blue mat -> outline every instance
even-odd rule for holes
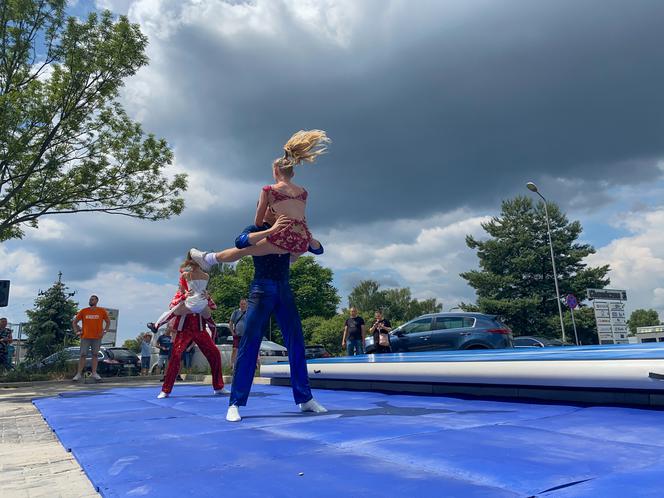
[[[127,388],[69,394],[33,401],[62,443],[72,453],[101,494],[106,497],[145,496],[182,496],[301,497],[378,496],[457,497],[575,497],[579,496],[660,497],[664,488],[664,411],[625,408],[572,406],[454,398],[357,392],[316,391],[315,397],[331,411],[325,415],[301,414],[293,402],[290,388],[256,385],[239,424],[224,421],[228,398],[212,396],[210,386],[178,386],[169,399],[156,400],[157,388]]]

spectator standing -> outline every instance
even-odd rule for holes
[[[246,298],[242,298],[239,303],[239,309],[234,310],[230,318],[229,326],[233,337],[233,342],[231,360],[231,368],[234,370],[238,350],[240,341],[245,331],[248,303]]]
[[[103,308],[97,306],[99,299],[95,294],[89,297],[89,307],[79,311],[72,322],[72,328],[80,338],[80,355],[77,373],[72,380],[76,381],[80,380],[85,364],[88,350],[90,351],[91,357],[91,362],[92,378],[98,381],[102,378],[97,374],[98,359],[98,355],[102,339],[110,324],[110,320],[107,311]],[[79,322],[83,324],[79,328]]]
[[[192,340],[183,353],[182,357],[184,368],[188,369],[192,369],[192,363],[195,352],[195,344]]]
[[[13,340],[12,333],[11,329],[7,328],[8,322],[7,318],[3,317],[4,318],[0,318],[0,371],[11,366],[10,346]]]
[[[358,311],[354,306],[350,308],[350,316],[345,323],[342,342],[342,348],[345,348],[348,356],[364,354],[364,346],[366,331],[365,323],[362,317],[358,316]]]
[[[158,363],[158,367],[162,376],[161,380],[163,383],[163,375],[168,363],[171,354],[172,344],[172,339],[169,328],[167,332],[159,336],[157,340],[157,346],[159,349]]]
[[[391,348],[389,338],[389,333],[392,329],[391,324],[388,320],[384,318],[382,312],[378,310],[374,313],[375,321],[369,331],[373,334],[375,350],[375,353],[391,353]]]
[[[140,346],[141,346],[141,375],[147,376],[149,373],[151,360],[152,350],[152,334],[148,333],[144,333],[142,339]]]

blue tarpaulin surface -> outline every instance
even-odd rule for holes
[[[147,496],[191,496],[286,497],[392,496],[449,497],[658,497],[664,496],[664,411],[631,408],[593,407],[363,392],[315,391],[315,397],[331,411],[322,415],[300,413],[288,387],[255,385],[248,406],[241,409],[242,423],[225,422],[228,397],[213,396],[210,386],[178,385],[169,399],[157,400],[158,388],[124,388],[67,394],[33,401],[65,447],[73,453],[94,485],[104,497]]]

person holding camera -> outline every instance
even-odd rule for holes
[[[391,324],[388,320],[384,318],[381,311],[377,310],[375,313],[375,320],[369,331],[373,334],[375,347],[374,354],[385,353],[390,353],[391,349],[389,337],[389,333],[392,329]]]

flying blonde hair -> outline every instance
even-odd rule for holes
[[[291,136],[291,137],[284,146],[284,156],[275,160],[273,164],[288,176],[293,176],[293,167],[304,162],[313,163],[318,157],[327,151],[327,144],[331,142],[324,130],[300,130]]]

